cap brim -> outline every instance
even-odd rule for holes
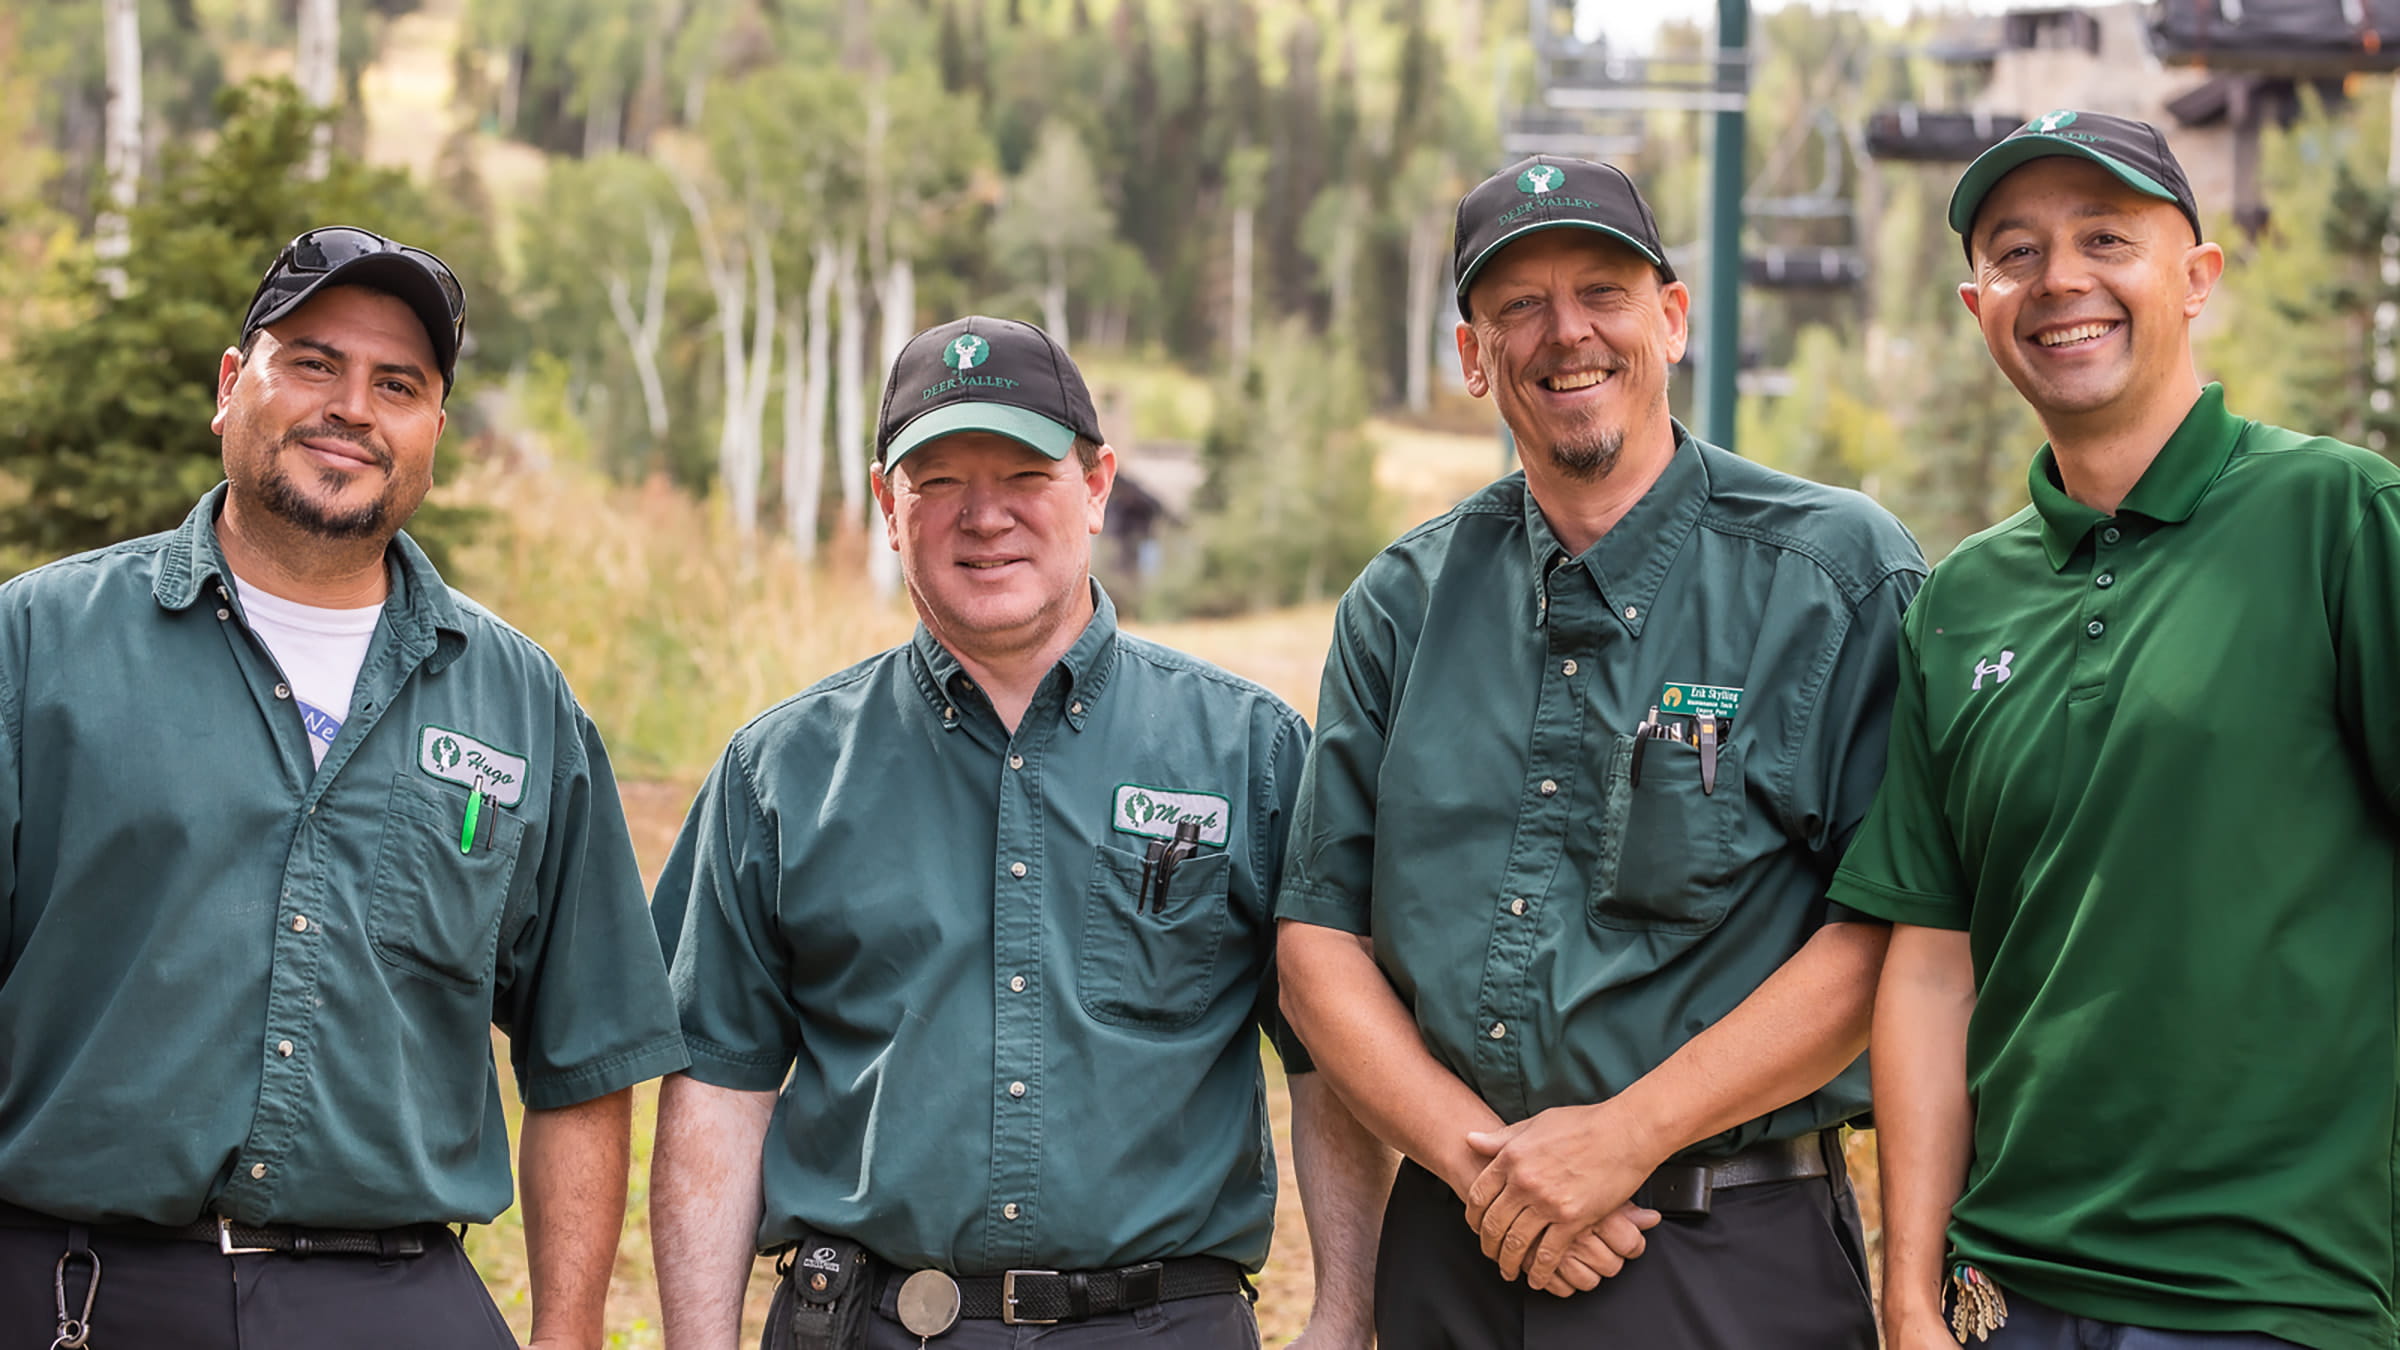
[[[1962,238],[1968,235],[1981,202],[2002,177],[2034,159],[2064,155],[2081,158],[2098,165],[2135,190],[2182,207],[2182,202],[2175,192],[2152,177],[2081,142],[2042,133],[2033,133],[2010,138],[1991,148],[1974,160],[1955,188],[1948,209],[1948,223]]]
[[[928,412],[904,426],[885,450],[882,463],[889,467],[911,451],[941,437],[966,432],[987,432],[1010,438],[1056,461],[1067,457],[1077,436],[1070,428],[1043,415],[1008,404],[959,401]]]
[[[425,330],[446,386],[456,368],[456,337],[450,318],[448,299],[439,283],[419,264],[397,253],[380,253],[357,257],[310,279],[309,284],[263,311],[250,326],[250,332],[280,322],[326,288],[341,285],[358,285],[390,294],[412,308]]]
[[[1661,256],[1632,236],[1615,228],[1594,222],[1568,219],[1552,219],[1538,221],[1521,226],[1495,240],[1474,257],[1459,277],[1455,290],[1455,298],[1463,315],[1467,308],[1467,295],[1473,281],[1499,251],[1527,235],[1553,228],[1576,228],[1599,234],[1622,243],[1672,279],[1672,270]]]

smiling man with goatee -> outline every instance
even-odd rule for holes
[[[1883,1147],[1886,1327],[1894,1350],[1927,1350],[1986,1335],[1997,1350],[2063,1347],[2362,1350],[2400,1345],[2395,1098],[2400,992],[2400,470],[2378,454],[2238,417],[2196,371],[2189,333],[2225,268],[2179,163],[2156,127],[2091,111],[2057,110],[2021,128],[1970,165],[1948,207],[1972,274],[1958,289],[1994,360],[2038,415],[2050,440],[2031,456],[2030,507],[1963,543],[1935,570],[1907,623],[1887,785],[1834,885],[1834,898],[1896,922],[1874,1020],[1874,1099]]]
[[[1469,391],[1499,405],[1524,466],[1386,549],[1341,602],[1278,906],[1285,1005],[1323,1071],[1370,1129],[1407,1156],[1386,1210],[1374,1303],[1386,1350],[1640,1345],[1646,1350],[1867,1350],[1876,1344],[1858,1220],[1835,1131],[1867,1106],[1860,1055],[1887,928],[1826,902],[1826,885],[1880,778],[1900,618],[1925,569],[1900,524],[1863,497],[1769,471],[1692,437],[1669,415],[1668,373],[1685,351],[1689,305],[1635,184],[1613,165],[1545,157],[1512,166],[1467,193],[1457,211],[1458,347]]]

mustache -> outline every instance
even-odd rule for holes
[[[359,448],[372,458],[378,467],[388,472],[394,465],[393,457],[387,449],[361,434],[330,424],[295,427],[283,437],[282,444],[288,448],[298,448],[302,442],[309,440],[337,440]]]
[[[1624,362],[1612,360],[1605,360],[1596,365],[1580,362],[1568,356],[1560,356],[1530,363],[1527,369],[1527,377],[1537,381],[1547,379],[1557,374],[1570,371],[1598,371],[1609,374],[1619,373],[1627,367]]]

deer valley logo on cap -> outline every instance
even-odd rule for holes
[[[522,799],[529,762],[523,757],[509,754],[462,733],[428,723],[420,729],[420,770],[432,777],[473,788],[478,786],[500,805],[515,807]]]
[[[1536,164],[1519,175],[1517,185],[1522,192],[1535,195],[1546,194],[1563,185],[1564,177],[1563,171],[1555,166]]]
[[[2077,113],[2071,110],[2059,109],[2048,113],[2028,124],[2030,130],[2042,133],[2054,132],[2074,123],[2077,119]]]
[[[944,349],[943,360],[946,367],[962,372],[969,371],[988,360],[991,348],[989,343],[983,338],[972,333],[959,336]]]

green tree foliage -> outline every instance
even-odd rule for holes
[[[20,564],[171,527],[220,475],[218,439],[209,431],[220,355],[238,338],[240,322],[261,273],[285,240],[316,223],[359,223],[459,259],[473,256],[474,222],[449,217],[398,171],[371,169],[339,156],[323,181],[306,183],[300,173],[316,118],[287,82],[234,87],[220,96],[221,133],[207,154],[173,150],[132,216],[132,254],[123,262],[130,286],[122,300],[110,300],[87,255],[64,270],[54,323],[20,335],[14,359],[0,370],[0,468],[20,491],[0,512],[0,547]]]
[[[1198,500],[1192,555],[1165,591],[1169,607],[1205,615],[1328,599],[1339,592],[1391,537],[1389,508],[1375,482],[1376,451],[1364,427],[1368,407],[1365,375],[1346,345],[1328,345],[1298,319],[1286,319],[1262,335],[1251,360],[1217,396],[1217,415],[1201,448],[1206,475]]]

